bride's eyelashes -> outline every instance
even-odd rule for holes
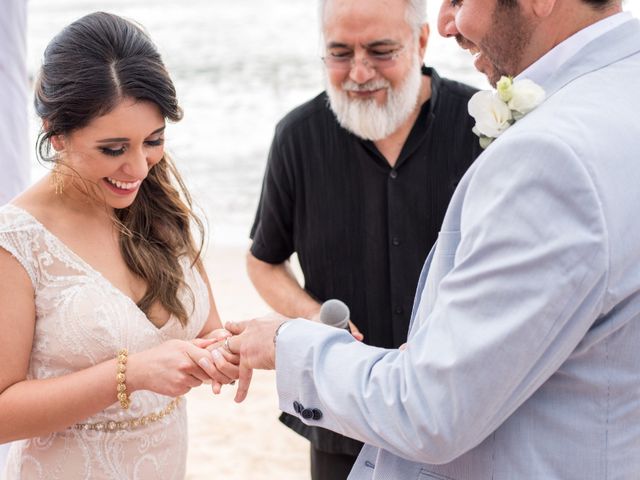
[[[99,147],[99,150],[104,154],[110,156],[119,156],[125,153],[126,150],[124,145],[118,149],[114,149],[107,147]]]
[[[122,155],[127,151],[128,145],[124,144],[120,148],[106,147],[97,147],[103,154],[114,157]],[[164,138],[163,137],[153,140],[148,140],[144,142],[146,146],[155,147],[162,146],[164,143]]]

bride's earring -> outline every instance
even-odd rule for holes
[[[64,176],[61,171],[60,161],[57,160],[53,169],[51,173],[51,183],[54,189],[55,195],[62,195],[64,188]]]
[[[62,172],[63,164],[64,146],[63,137],[59,135],[52,135],[50,138],[51,145],[56,152],[54,159],[53,157],[54,166],[51,172],[50,180],[56,195],[62,195],[64,190],[64,173]],[[45,127],[48,128],[48,126],[45,122]]]

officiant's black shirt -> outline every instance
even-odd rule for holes
[[[423,107],[394,167],[390,166],[372,142],[362,140],[340,127],[329,107],[324,93],[288,114],[278,125],[270,153],[259,206],[251,234],[254,241],[251,250],[255,258],[274,264],[284,262],[296,251],[305,277],[305,290],[319,302],[336,297],[349,305],[352,320],[364,334],[366,343],[383,347],[397,347],[405,342],[417,282],[424,260],[435,241],[451,196],[459,180],[479,152],[478,139],[471,131],[473,123],[467,112],[467,103],[474,90],[467,86],[438,77],[434,70],[425,68],[423,73],[432,76],[432,97]]]
[[[432,97],[423,107],[393,169],[372,142],[360,139],[341,127],[330,109],[326,94],[322,94],[292,111],[277,125],[268,160],[261,197],[251,235],[253,241],[251,252],[258,259],[273,264],[284,262],[296,251],[304,274],[306,292],[320,302],[334,298],[342,300],[350,308],[352,320],[364,335],[364,343],[382,347],[397,347],[406,341],[414,295],[423,263],[436,239],[450,198],[460,179],[480,151],[478,139],[472,132],[473,122],[467,111],[467,104],[475,89],[440,77],[433,69],[423,67],[423,74],[432,76]],[[322,430],[305,426],[295,418],[284,415],[284,422],[312,441],[317,448],[327,452],[357,454],[361,444]]]

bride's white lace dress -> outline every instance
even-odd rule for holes
[[[161,328],[155,327],[133,301],[107,281],[27,212],[13,205],[0,207],[0,247],[10,252],[21,264],[29,275],[35,291],[36,319],[34,338],[27,379],[41,379],[61,376],[114,358],[119,348],[127,348],[132,353],[147,349],[173,338],[189,340],[195,338],[204,326],[209,310],[207,288],[202,278],[186,259],[183,263],[185,277],[193,295],[183,292],[181,299],[194,309],[187,326],[183,328],[174,316]],[[182,399],[171,412],[167,408],[174,399],[147,391],[137,391],[131,395],[131,406],[126,412],[116,403],[81,423],[93,426],[76,426],[42,437],[13,442],[4,474],[5,479],[65,479],[184,479],[187,444],[186,402]]]

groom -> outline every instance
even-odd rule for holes
[[[348,333],[310,322],[278,317],[228,326],[237,336],[230,339],[228,347],[242,355],[238,400],[243,400],[252,368],[276,368],[280,407],[308,422],[366,441],[349,479],[450,479],[461,480],[564,479],[636,479],[640,468],[640,229],[637,216],[640,203],[640,88],[640,22],[621,11],[621,0],[445,0],[439,22],[441,33],[455,37],[462,46],[477,54],[476,64],[495,82],[502,74],[532,80],[546,91],[546,100],[495,140],[465,175],[453,196],[436,245],[428,257],[418,288],[406,349],[390,350],[367,346],[353,340]]]

